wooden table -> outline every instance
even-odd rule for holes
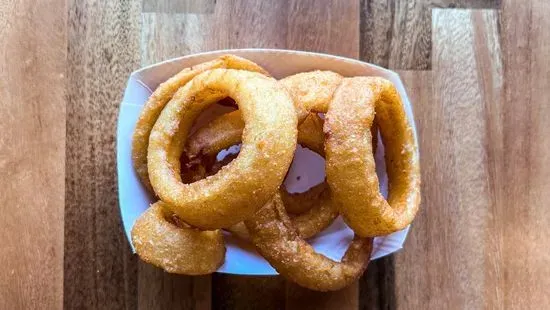
[[[228,1],[224,0],[182,1],[127,0],[121,1],[6,0],[0,3],[0,191],[2,204],[0,222],[0,309],[137,309],[256,309],[358,309],[420,309],[475,308],[541,309],[550,305],[550,241],[550,130],[547,124],[550,114],[550,1],[476,0]],[[218,274],[205,277],[172,276],[139,261],[132,255],[122,230],[117,201],[115,149],[115,129],[119,104],[128,74],[139,67],[173,57],[209,50],[242,47],[261,47],[317,51],[357,58],[399,71],[406,84],[415,109],[422,156],[423,182],[422,206],[402,253],[372,262],[366,275],[356,284],[340,292],[321,294],[302,289],[275,277],[241,277]]]

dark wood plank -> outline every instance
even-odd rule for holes
[[[395,1],[379,0],[361,0],[361,56],[365,61],[377,64],[391,69],[412,70],[429,70],[431,66],[431,9],[435,7],[440,8],[498,8],[501,0],[399,0]]]
[[[360,280],[359,285],[359,309],[365,310],[376,309],[395,309],[396,300],[395,291],[395,280],[394,255],[390,255],[371,262],[366,272]]]
[[[293,283],[288,282],[286,292],[286,310],[318,309],[322,310],[343,309],[358,309],[359,305],[359,285],[355,283],[346,288],[339,291],[331,292],[319,292],[305,289]]]
[[[138,309],[189,309],[206,310],[211,309],[211,276],[199,276],[195,277],[169,274],[160,269],[146,263],[140,261],[138,271]]]
[[[223,274],[213,274],[212,309],[260,309],[271,310],[284,309],[285,305],[285,281],[282,277],[264,276],[238,276]]]
[[[68,20],[69,31],[68,44],[68,90],[67,123],[65,232],[64,307],[70,309],[106,309],[135,308],[137,298],[136,275],[136,260],[132,257],[128,243],[123,232],[119,213],[116,181],[115,136],[118,109],[125,83],[131,71],[139,67],[139,22],[140,0],[132,1],[116,1],[99,4],[94,1],[70,1]]]
[[[0,256],[2,263],[0,270],[0,309],[57,309],[62,307],[63,293],[63,233],[65,129],[66,33],[65,1],[47,1],[41,2],[20,0],[16,1],[3,1],[0,5],[0,95],[2,99],[0,106],[0,176],[0,196],[2,201],[0,223]]]

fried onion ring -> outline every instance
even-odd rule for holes
[[[298,122],[301,123],[308,119],[309,111],[316,112],[326,112],[329,103],[337,87],[342,80],[342,76],[336,73],[329,71],[312,71],[289,76],[279,81],[287,90],[292,98],[297,112]],[[208,154],[212,153],[216,150],[220,151],[222,145],[230,146],[239,143],[244,125],[240,110],[224,114],[202,128],[199,133],[195,134],[193,140],[187,145],[187,151],[190,158],[200,155],[198,153]]]
[[[210,231],[202,231],[189,227],[166,213],[164,203],[159,201],[146,210],[136,221],[131,231],[132,242],[138,255],[145,261],[163,269],[167,272],[190,275],[201,275],[213,273],[223,264],[225,256],[225,246],[223,236],[220,230]]]
[[[229,69],[214,69],[199,74],[178,91],[162,111],[150,134],[147,160],[150,181],[155,191],[169,209],[190,225],[203,229],[215,229],[231,226],[251,216],[276,193],[283,180],[292,160],[297,140],[297,121],[292,99],[277,81],[259,73]],[[201,111],[211,104],[228,96],[236,100],[243,117],[245,125],[243,132],[241,152],[237,158],[214,175],[190,184],[183,184],[180,174],[180,157],[193,121]]]
[[[326,112],[329,104],[337,88],[340,84],[343,77],[335,72],[329,71],[320,71],[315,71],[300,73],[283,78],[280,82],[289,92],[294,99],[299,121],[305,119],[310,112],[315,112],[322,113]]]
[[[304,239],[310,238],[318,234],[326,228],[335,220],[338,215],[337,209],[333,204],[329,189],[326,183],[321,183],[323,191],[320,192],[318,197],[315,198],[314,203],[310,209],[301,214],[292,216],[290,219],[291,224],[296,230],[299,236]],[[250,240],[250,235],[243,221],[225,229],[238,237],[245,240]],[[281,195],[287,191],[281,190],[279,195]],[[284,207],[288,207],[282,202]]]
[[[292,219],[293,224],[302,238],[309,238],[315,235],[330,225],[338,215],[336,208],[332,205],[329,188],[326,183],[322,183],[303,193],[290,194],[281,187],[280,194],[285,198],[285,207],[294,210],[301,210]],[[240,132],[231,130],[233,122],[229,118],[222,116],[214,120],[215,126],[206,125],[190,136],[188,143],[194,145],[202,145],[198,152],[203,155],[197,158],[197,162],[208,164],[219,151],[241,142]],[[324,144],[323,121],[318,115],[311,113],[302,124],[298,125],[298,143],[324,157]],[[242,222],[227,228],[230,232],[243,239],[248,239],[248,233]],[[202,171],[210,172],[208,167],[202,169],[193,167],[189,172]],[[223,132],[212,132],[211,128],[225,128],[230,130]],[[207,139],[213,135],[225,137],[221,139]],[[211,167],[215,171],[221,169],[216,163]],[[199,142],[195,139],[204,139]],[[206,129],[208,134],[203,133]],[[203,175],[196,178],[203,178]]]
[[[414,219],[420,200],[420,173],[416,142],[413,131],[409,123],[398,92],[390,81],[377,77],[355,77],[345,79],[337,90],[326,114],[324,129],[326,137],[325,143],[327,180],[345,221],[358,236],[369,237],[384,235],[403,229]],[[389,193],[387,202],[379,191],[379,183],[375,170],[375,164],[371,142],[371,133],[368,129],[373,124],[375,112],[377,121],[385,148],[385,159],[389,183]]]
[[[355,237],[349,246],[341,262],[334,261],[318,253],[306,242],[300,237],[287,215],[280,197],[277,195],[249,220],[245,221],[253,243],[260,254],[283,276],[300,285],[310,289],[321,291],[329,291],[338,290],[350,284],[361,276],[367,267],[372,250],[373,238],[361,238]]]
[[[184,69],[177,74],[158,86],[145,104],[141,112],[136,125],[132,140],[132,158],[134,167],[141,181],[151,193],[154,193],[149,180],[147,166],[147,152],[150,133],[162,110],[178,89],[182,87],[190,81],[195,76],[205,71],[217,68],[223,68],[238,69],[257,72],[267,75],[269,75],[264,69],[252,62],[246,59],[232,55],[224,55],[214,60]]]

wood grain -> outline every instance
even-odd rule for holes
[[[108,2],[100,5],[94,1],[71,1],[69,5],[68,60],[69,64],[67,90],[68,94],[67,117],[65,236],[64,307],[70,309],[104,309],[135,308],[137,304],[136,261],[132,255],[121,224],[117,193],[115,151],[115,131],[119,105],[124,87],[130,72],[139,67],[139,1]]]
[[[361,56],[365,61],[377,64],[391,69],[404,70],[429,70],[431,66],[431,8],[498,8],[501,0],[399,0],[395,1],[381,0],[361,0]]]
[[[37,3],[33,1],[4,1],[0,6],[0,95],[2,99],[0,106],[0,176],[0,197],[2,201],[0,223],[0,255],[2,262],[0,269],[0,309],[32,309],[38,306],[49,309],[62,308],[63,292],[63,210],[65,190],[64,186],[65,128],[66,24],[66,16],[57,13],[66,11],[64,1],[48,1]]]
[[[394,294],[396,307],[406,309],[425,309],[433,295],[431,291],[433,278],[437,278],[447,271],[434,269],[428,262],[429,254],[434,248],[444,246],[443,244],[432,245],[429,240],[438,234],[438,226],[430,225],[433,214],[439,213],[443,207],[432,201],[434,194],[438,189],[427,185],[431,183],[437,172],[433,167],[433,162],[435,155],[430,146],[437,134],[433,121],[438,115],[432,114],[434,105],[439,105],[433,101],[433,83],[431,71],[400,71],[400,76],[405,85],[409,98],[413,106],[420,148],[423,183],[422,201],[419,212],[412,225],[403,250],[394,255],[395,269],[395,281]]]
[[[223,274],[213,274],[213,288],[212,303],[213,309],[260,309],[271,310],[284,309],[285,305],[285,280],[279,276],[275,277],[269,276],[239,276]]]
[[[395,276],[394,259],[393,255],[389,255],[370,262],[370,263],[366,272],[359,281],[359,308],[363,310],[372,309],[395,309]]]
[[[491,211],[496,203],[491,175],[491,164],[488,160],[494,149],[492,137],[488,136],[492,124],[487,120],[500,103],[499,96],[502,89],[502,66],[498,39],[497,12],[489,10],[452,10],[434,9],[433,14],[433,64],[432,69],[433,101],[428,90],[415,94],[421,88],[429,88],[429,76],[410,75],[406,76],[415,100],[427,99],[415,105],[421,139],[420,144],[424,182],[423,209],[411,233],[410,241],[414,246],[406,246],[406,251],[397,255],[396,268],[396,288],[399,305],[405,308],[426,307],[431,309],[452,308],[474,309],[484,307],[486,296],[480,292],[494,284],[487,283],[485,275],[487,254],[485,247],[486,238],[491,236],[490,225]]]
[[[358,309],[360,301],[359,291],[359,287],[358,283],[351,284],[348,288],[343,289],[339,291],[327,293],[308,290],[301,287],[293,283],[287,282],[286,299],[286,310],[317,309],[323,310],[336,309]]]
[[[550,44],[550,2],[543,0],[395,0],[314,1],[194,0],[44,1],[10,0],[0,2],[0,113],[4,116],[0,121],[0,195],[4,203],[1,225],[0,309],[212,309],[382,309],[435,309],[460,308],[541,309],[550,303],[550,253],[547,249],[550,219],[546,206],[550,203],[550,140],[545,120],[550,119]],[[415,108],[423,173],[423,203],[402,252],[374,262],[358,284],[339,292],[324,294],[304,290],[277,277],[240,277],[218,274],[211,277],[186,277],[170,275],[139,261],[131,253],[120,221],[117,200],[115,162],[115,127],[119,103],[129,72],[143,65],[199,51],[241,47],[288,48],[323,52],[362,59],[399,70]]]
[[[493,236],[486,241],[493,246],[486,249],[492,253],[490,277],[498,284],[498,289],[484,292],[498,298],[496,302],[487,305],[513,309],[534,309],[547,307],[550,303],[550,295],[547,288],[550,287],[550,254],[548,250],[550,230],[550,214],[547,209],[550,202],[550,180],[548,176],[550,172],[550,139],[547,122],[550,117],[550,106],[547,101],[550,96],[550,22],[547,17],[550,10],[550,2],[543,0],[525,2],[509,1],[504,0],[501,25],[503,58],[505,62],[504,73],[504,103],[497,118],[492,119],[501,124],[494,130],[500,132],[503,148],[497,149],[495,157],[501,159],[502,163],[495,167],[498,203],[493,210]]]
[[[202,276],[198,277],[184,276],[166,273],[161,269],[140,261],[139,263],[138,272],[137,308],[146,310],[153,309],[189,309],[206,310],[211,309],[211,276]]]
[[[179,13],[202,14],[206,14],[213,13],[216,4],[216,0],[185,0],[171,1],[143,0],[142,5],[142,12],[169,13]]]
[[[359,1],[336,1],[338,0],[320,2],[313,0],[303,1],[293,0],[289,3],[288,26],[286,44],[286,49],[314,51],[353,58],[359,57]]]

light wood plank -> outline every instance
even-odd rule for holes
[[[358,58],[359,54],[359,1],[338,1],[334,0],[321,2],[313,0],[304,1],[294,0],[289,1],[288,26],[288,34],[286,40],[286,49],[314,51],[353,58]]]
[[[41,2],[20,0],[16,1],[3,1],[0,5],[0,95],[2,99],[0,106],[0,176],[0,197],[2,201],[0,223],[0,255],[2,262],[0,269],[0,309],[32,309],[38,307],[46,309],[62,308],[63,296],[63,212],[65,189],[64,182],[65,160],[65,122],[66,28],[65,5],[64,1],[47,1]]]
[[[168,59],[208,50],[210,42],[208,40],[211,34],[214,16],[206,14],[178,14],[156,13],[141,13],[142,22],[141,41],[140,47],[141,51],[141,65],[144,66],[153,64]]]
[[[68,59],[69,63],[68,80],[66,179],[64,306],[69,309],[100,309],[135,308],[137,299],[136,260],[132,257],[127,239],[123,232],[118,203],[116,179],[115,138],[118,109],[125,84],[131,71],[139,67],[139,22],[140,0],[119,2],[71,1],[69,5],[69,15]]]
[[[266,1],[244,0],[221,0],[217,2],[214,17],[212,21],[212,29],[209,37],[205,38],[206,43],[209,50],[229,48],[285,48],[288,31],[287,23],[288,5],[288,1]]]
[[[486,118],[498,107],[502,83],[502,66],[498,39],[497,12],[489,10],[476,11],[468,10],[449,10],[435,9],[432,17],[433,45],[432,53],[433,61],[433,101],[429,100],[429,93],[412,96],[426,96],[429,101],[415,104],[419,128],[424,188],[423,209],[411,233],[411,246],[406,245],[406,250],[396,256],[396,289],[399,305],[405,308],[426,307],[433,309],[450,308],[480,309],[485,303],[484,289],[486,284],[486,239],[495,236],[489,223],[496,201],[493,189],[492,163],[487,159],[492,158],[497,137],[489,137],[493,124]],[[411,86],[412,91],[429,87],[429,76],[417,81],[414,75],[416,86]],[[409,282],[416,277],[415,282]]]
[[[216,0],[143,0],[142,5],[142,12],[167,13],[181,13],[204,14],[209,14],[213,13],[216,4]]]
[[[488,293],[499,296],[499,302],[495,305],[511,309],[541,309],[550,305],[550,295],[547,290],[550,285],[550,253],[548,249],[550,230],[550,214],[547,209],[550,204],[550,138],[547,122],[550,118],[550,105],[548,101],[550,97],[550,21],[548,17],[550,10],[550,2],[544,0],[526,1],[503,1],[501,30],[505,64],[504,71],[505,81],[503,106],[501,114],[503,131],[503,148],[500,155],[503,159],[499,176],[499,195],[501,207],[494,210],[495,227],[502,239],[489,240],[498,244],[498,257],[494,258],[493,277],[499,282],[500,290]]]
[[[379,0],[361,0],[361,55],[365,61],[377,64],[391,69],[410,70],[431,70],[431,39],[431,8],[500,8],[500,0],[399,0],[395,1]]]

